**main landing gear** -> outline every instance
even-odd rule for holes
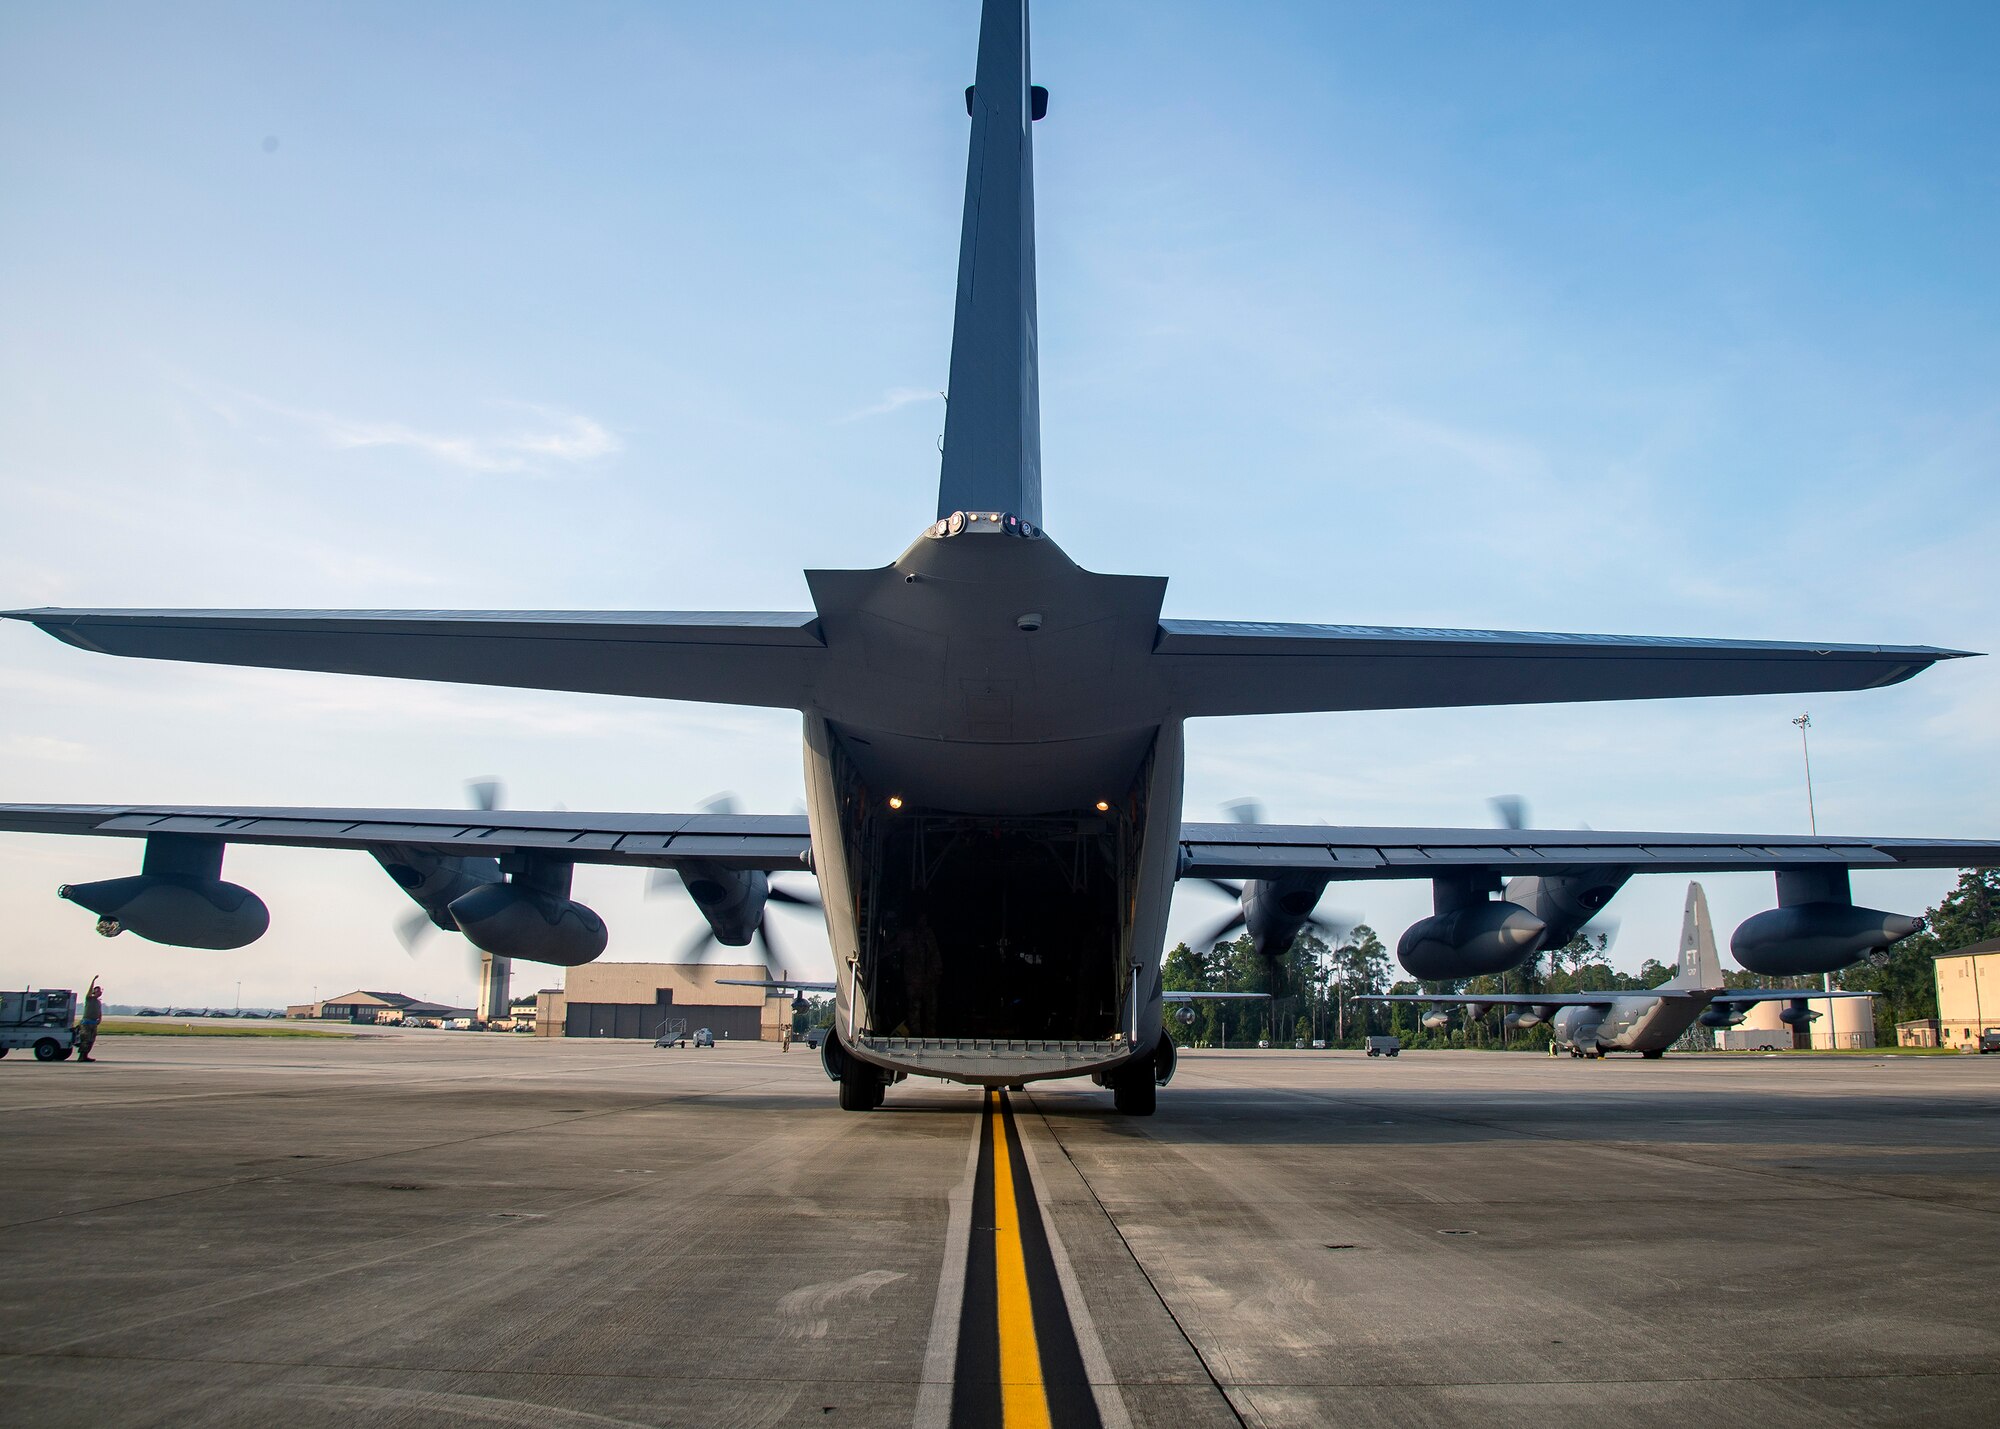
[[[1155,1114],[1158,1087],[1171,1079],[1177,1057],[1176,1049],[1165,1034],[1150,1052],[1127,1063],[1101,1080],[1112,1089],[1115,1109],[1122,1115],[1149,1116]]]

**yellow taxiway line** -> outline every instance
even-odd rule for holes
[[[993,1182],[995,1217],[995,1265],[1002,1419],[1005,1429],[1051,1429],[1051,1420],[1035,1326],[1010,1155],[999,1093],[988,1092],[993,1143]]]

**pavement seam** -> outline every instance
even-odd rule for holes
[[[1243,1414],[1178,1315],[1169,1303],[1115,1218],[1098,1195],[1096,1189],[1041,1110],[1039,1103],[1030,1093],[1028,1098],[1058,1149],[1138,1272],[1194,1357],[1224,1406],[1242,1429],[1250,1429]]]

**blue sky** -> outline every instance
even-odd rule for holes
[[[1992,7],[1053,4],[1036,10],[1036,76],[1055,96],[1037,138],[1047,528],[1085,566],[1171,576],[1170,615],[2000,646],[1991,576],[2000,421],[2000,94]],[[0,22],[0,604],[507,608],[805,608],[804,567],[882,564],[929,518],[936,476],[977,6],[953,4],[261,7],[13,4]],[[790,809],[800,786],[796,720],[776,713],[103,660],[15,627],[0,632],[0,799],[449,805],[468,776],[502,774],[517,806],[679,809],[726,788],[755,808]],[[1478,823],[1490,793],[1520,792],[1546,824],[1803,832],[1795,713],[1812,709],[1822,829],[1999,837],[2000,675],[1963,661],[1890,691],[1811,698],[1200,722],[1191,730],[1190,815],[1244,793],[1297,821]],[[61,983],[104,969],[118,998],[284,1002],[361,985],[461,996],[463,961],[441,946],[411,964],[387,933],[401,898],[365,858],[237,849],[228,867],[272,904],[273,933],[232,955],[100,941],[52,886],[131,871],[135,845],[0,838],[0,984]],[[578,885],[613,924],[613,958],[664,956],[692,925],[684,906],[640,900],[634,875],[585,871]],[[1663,878],[1624,894],[1626,963],[1672,947],[1683,888]],[[1418,886],[1328,895],[1392,934],[1425,906]],[[1709,881],[1721,927],[1770,902],[1766,877]],[[1950,878],[1860,879],[1863,898],[1913,912]],[[1177,928],[1214,911],[1190,894]]]

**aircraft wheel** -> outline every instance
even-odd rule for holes
[[[1157,1087],[1150,1075],[1139,1076],[1135,1075],[1120,1080],[1114,1087],[1114,1107],[1121,1114],[1136,1116],[1150,1116],[1156,1111]]]
[[[1660,1059],[1664,1057],[1664,1049],[1651,1050],[1645,1051],[1641,1054],[1645,1059],[1654,1060]]]
[[[880,1104],[883,1093],[883,1086],[874,1068],[853,1058],[847,1058],[839,1084],[839,1106],[846,1111],[870,1111]]]
[[[34,1044],[34,1050],[37,1060],[45,1062],[59,1060],[62,1055],[63,1050],[54,1038],[43,1037]]]
[[[872,1100],[872,1106],[878,1108],[884,1104],[886,1097],[887,1082],[878,1081],[874,1089]]]

